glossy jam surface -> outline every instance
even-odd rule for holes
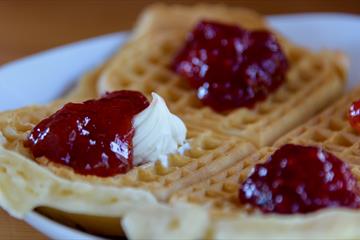
[[[107,94],[102,98],[97,100],[90,100],[83,103],[69,103],[49,117],[41,121],[38,125],[34,127],[25,143],[25,147],[29,147],[35,157],[45,157],[51,161],[71,167],[75,172],[86,175],[94,175],[104,177],[112,176],[121,173],[125,173],[132,168],[133,156],[132,141],[134,134],[134,129],[132,123],[133,117],[147,107],[149,103],[141,93],[133,91],[118,91]]]
[[[356,100],[358,101],[353,102],[351,106],[350,105],[349,114],[349,121],[352,127],[360,133],[360,100]]]
[[[239,198],[242,203],[248,203],[259,208],[266,213],[278,213],[282,214],[301,213],[306,213],[329,207],[340,207],[359,208],[360,202],[359,191],[356,180],[345,163],[340,160],[333,155],[322,150],[316,147],[307,147],[289,144],[283,146],[278,150],[263,164],[256,165],[254,171],[245,181],[240,188],[239,193]]]
[[[267,95],[279,87],[284,80],[288,65],[286,58],[273,34],[267,31],[248,31],[239,27],[212,22],[201,21],[189,35],[184,46],[174,59],[171,65],[172,70],[176,72],[187,80],[191,86],[197,90],[197,96],[204,104],[208,105],[217,111],[229,110],[240,107],[251,107],[257,102],[265,99]]]

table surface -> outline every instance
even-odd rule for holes
[[[152,2],[148,0],[123,0],[119,1],[111,0],[47,1],[42,0],[24,1],[0,0],[0,65],[4,63],[41,51],[57,46],[87,38],[112,32],[130,29],[142,8]],[[233,6],[237,5],[252,8],[263,14],[275,14],[305,12],[343,12],[360,14],[360,1],[356,0],[294,0],[290,1],[276,0],[260,0],[256,1],[244,0],[230,1],[232,0],[221,1]],[[0,209],[0,239],[46,239],[46,237],[34,230],[24,222],[14,219]],[[190,3],[195,1],[163,1],[165,2]]]

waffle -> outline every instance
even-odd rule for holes
[[[344,161],[348,163],[354,176],[360,181],[360,134],[353,129],[348,122],[348,110],[351,103],[360,97],[360,88],[357,88],[323,112],[276,141],[273,147],[266,147],[238,162],[229,168],[206,180],[188,187],[173,194],[170,200],[171,203],[185,202],[205,206],[212,213],[215,223],[212,227],[216,238],[253,237],[256,232],[260,234],[271,233],[272,227],[278,231],[273,235],[294,238],[307,236],[321,238],[354,238],[359,237],[360,233],[357,229],[356,223],[360,218],[360,211],[338,209],[334,210],[324,210],[303,216],[296,216],[281,217],[277,215],[262,216],[258,211],[239,203],[238,198],[239,183],[244,181],[255,164],[264,162],[276,149],[284,144],[290,143],[308,146],[319,146],[332,153]],[[334,218],[342,219],[335,222],[340,226],[333,226],[335,223]],[[322,232],[327,228],[332,230],[326,233]],[[268,235],[257,235],[261,238]],[[215,235],[221,232],[221,236]]]
[[[151,193],[141,190],[126,188],[105,187],[77,181],[67,181],[53,174],[32,161],[30,153],[23,147],[21,139],[25,138],[27,132],[39,121],[51,114],[67,102],[78,102],[97,97],[96,82],[102,69],[100,67],[84,75],[73,89],[62,98],[51,103],[46,106],[34,106],[12,111],[0,113],[1,124],[0,139],[0,206],[16,218],[23,218],[25,214],[35,208],[39,212],[55,220],[71,227],[98,234],[109,235],[123,235],[122,231],[119,227],[119,216],[130,210],[132,206],[137,204],[146,205],[158,202]]]
[[[164,167],[159,161],[155,164],[148,164],[141,167],[137,167],[125,174],[109,178],[103,178],[92,176],[85,176],[74,173],[72,169],[65,166],[50,162],[44,158],[33,159],[50,169],[57,175],[67,179],[76,180],[121,187],[124,186],[150,189],[160,200],[165,200],[169,194],[184,186],[192,183],[211,174],[230,165],[239,158],[247,155],[256,149],[249,143],[240,139],[231,139],[223,137],[207,131],[200,133],[198,129],[190,128],[188,131],[188,137],[191,148],[184,153],[184,156],[177,154],[169,156],[169,167]],[[45,118],[58,109],[58,103],[47,107],[33,106],[9,112],[5,112],[0,115],[0,131],[2,138],[2,145],[5,149],[17,152],[32,160],[32,156],[29,150],[23,146],[23,142],[30,131],[38,122]]]
[[[38,122],[47,117],[61,107],[65,101],[64,98],[46,106],[33,106],[11,111],[0,113],[0,175],[2,184],[0,184],[0,205],[16,217],[22,217],[29,211],[37,207],[42,207],[39,211],[61,222],[75,226],[80,226],[90,232],[111,235],[120,235],[119,219],[113,216],[120,217],[133,206],[142,205],[166,200],[174,192],[184,187],[213,175],[254,151],[255,147],[250,143],[240,139],[230,138],[207,131],[189,127],[187,136],[191,148],[185,151],[184,155],[176,154],[169,156],[169,166],[165,167],[159,162],[136,167],[127,173],[113,177],[103,178],[92,176],[85,176],[74,173],[71,168],[51,162],[44,158],[34,159],[30,151],[22,145],[31,130]],[[79,100],[92,93],[91,89],[83,88],[82,84],[93,79],[93,77],[83,81],[75,91],[84,94],[75,95],[71,94],[65,99]],[[104,204],[109,204],[109,211],[101,211]],[[99,221],[106,223],[106,227],[98,226]],[[77,188],[86,188],[85,192],[77,192]],[[82,201],[86,202],[83,207],[78,206]]]
[[[280,139],[274,144],[276,147],[281,145],[286,142],[291,143],[307,145],[321,146],[328,151],[332,152],[340,158],[345,160],[354,167],[353,172],[360,177],[358,174],[357,165],[360,165],[360,134],[355,131],[350,125],[348,121],[348,113],[351,103],[359,99],[360,97],[360,88],[358,87],[351,92],[322,113],[310,120],[305,124],[292,131]]]
[[[287,74],[285,83],[265,101],[256,104],[253,109],[241,108],[225,113],[218,113],[203,105],[197,98],[194,90],[188,87],[187,82],[168,68],[169,64],[183,44],[187,34],[195,22],[203,18],[215,19],[219,21],[235,23],[251,29],[258,28],[267,28],[261,17],[251,12],[240,8],[228,9],[224,7],[205,5],[194,7],[180,7],[177,15],[172,7],[156,6],[145,12],[135,30],[135,34],[128,44],[119,51],[102,73],[98,83],[98,89],[100,93],[121,89],[127,89],[138,90],[148,95],[154,91],[160,94],[167,102],[171,111],[183,119],[187,125],[207,129],[228,136],[239,136],[248,140],[258,147],[269,145],[285,133],[310,117],[341,95],[345,82],[348,64],[345,56],[338,52],[324,51],[317,53],[312,53],[302,48],[293,45],[280,36],[278,38],[291,66]],[[227,10],[233,14],[227,14]]]
[[[271,147],[265,147],[249,156],[241,161],[238,162],[229,168],[199,183],[192,185],[173,194],[170,200],[171,203],[182,202],[187,202],[198,205],[204,206],[216,214],[225,215],[237,211],[251,212],[252,210],[240,205],[238,198],[239,183],[245,180],[255,164],[265,162],[275,149]]]
[[[143,190],[130,188],[124,188],[120,189],[115,187],[101,186],[78,181],[71,181],[59,177],[29,159],[23,155],[0,146],[0,203],[1,207],[14,217],[23,218],[32,210],[36,207],[45,207],[59,210],[75,214],[74,216],[68,216],[81,225],[94,233],[94,227],[88,226],[86,222],[76,221],[76,217],[82,217],[84,220],[83,214],[91,215],[96,215],[98,222],[104,219],[113,219],[117,224],[112,224],[112,226],[104,225],[102,229],[99,229],[98,233],[116,234],[121,231],[118,225],[118,216],[128,211],[135,205],[147,205],[156,204],[157,201],[151,193]],[[48,208],[41,211],[49,212]]]
[[[272,149],[268,148],[252,155],[258,147],[272,144],[278,137],[311,116],[340,95],[345,82],[347,67],[347,60],[341,53],[326,51],[315,54],[294,46],[279,36],[281,44],[290,61],[291,67],[285,84],[265,101],[256,105],[253,109],[240,109],[221,114],[213,112],[210,108],[202,106],[184,80],[167,69],[168,64],[183,42],[189,29],[201,18],[208,18],[241,25],[249,29],[267,28],[262,18],[250,11],[236,8],[231,10],[222,6],[201,5],[191,8],[185,7],[175,8],[158,5],[147,11],[140,20],[131,41],[109,62],[104,66],[87,75],[73,91],[63,99],[45,106],[33,106],[11,111],[0,113],[0,204],[14,216],[23,217],[28,211],[41,206],[40,211],[60,221],[69,223],[74,226],[78,225],[92,232],[117,235],[121,234],[117,225],[119,216],[135,214],[139,205],[146,205],[149,211],[163,207],[159,202],[167,202],[172,195],[171,202],[175,204],[181,198],[190,196],[189,189],[198,185],[205,189],[212,186],[215,182],[214,178],[226,173],[218,182],[231,177],[237,178],[236,168],[245,174],[254,162],[261,161]],[[165,167],[159,162],[136,167],[126,174],[108,178],[77,175],[71,168],[51,162],[44,158],[34,159],[28,149],[24,148],[23,141],[34,126],[69,101],[77,102],[96,97],[105,92],[124,88],[141,91],[148,96],[154,91],[164,97],[172,112],[180,116],[187,125],[190,148],[183,155],[175,154],[169,156],[169,166]],[[239,207],[231,198],[234,184],[218,188],[219,193],[228,192],[228,198],[222,203],[203,201],[203,205],[216,206],[218,216],[227,211]],[[198,219],[204,219],[204,212],[197,207],[192,211],[199,211]],[[168,226],[176,228],[181,222],[174,221]],[[185,202],[201,203],[196,200],[186,199]],[[178,211],[177,207],[164,207],[173,211]],[[216,192],[203,194],[216,197]],[[199,236],[205,232],[194,231]],[[231,173],[226,171],[234,168]],[[164,24],[164,18],[169,20]]]
[[[191,148],[182,155],[176,154],[169,156],[169,166],[165,167],[159,162],[138,167],[125,174],[109,178],[101,178],[93,176],[84,176],[76,174],[70,168],[50,162],[44,158],[34,159],[28,149],[23,147],[23,141],[31,129],[42,119],[46,117],[57,109],[59,103],[44,107],[34,106],[0,114],[0,158],[1,182],[5,184],[1,186],[0,204],[14,216],[20,217],[27,212],[37,207],[49,206],[53,208],[40,210],[45,214],[66,224],[75,223],[71,226],[80,226],[90,232],[111,235],[121,235],[118,219],[112,215],[122,216],[124,208],[130,210],[130,206],[143,205],[147,203],[144,195],[154,202],[164,201],[174,192],[184,187],[213,175],[254,151],[255,147],[251,144],[242,140],[225,138],[208,131],[199,133],[197,129],[189,129],[189,141]],[[97,201],[98,196],[102,192],[97,186],[112,186],[114,193],[110,194],[104,193],[104,199]],[[110,203],[117,206],[110,212],[102,211],[102,205]],[[90,191],[83,196],[75,191],[76,185],[80,188],[85,187]],[[78,202],[91,202],[78,209],[71,201]],[[97,224],[99,221],[106,222],[106,227],[102,228]],[[52,190],[54,186],[63,190],[57,192]],[[24,197],[20,198],[19,192],[23,192]],[[66,211],[64,212],[54,211],[54,209]],[[130,189],[132,194],[123,189]],[[78,181],[85,185],[77,185]],[[43,176],[38,179],[40,172]],[[32,195],[30,199],[26,194]],[[17,199],[22,199],[19,204]],[[30,166],[33,170],[29,171]],[[102,216],[107,214],[111,216]],[[65,199],[66,201],[58,202]]]
[[[285,215],[249,215],[242,213],[235,212],[226,216],[212,215],[204,208],[186,204],[178,204],[173,206],[155,205],[133,209],[125,215],[122,221],[122,226],[126,235],[130,239],[239,239],[320,239],[359,239],[360,231],[357,224],[360,219],[360,215],[358,211],[343,209],[330,209],[306,215],[293,215],[289,216]]]
[[[255,164],[263,162],[279,147],[285,144],[290,143],[308,146],[319,146],[332,153],[349,164],[354,175],[360,180],[360,134],[355,131],[349,124],[347,115],[350,104],[359,98],[360,94],[360,88],[357,88],[349,94],[343,97],[332,106],[302,125],[292,131],[275,142],[274,147],[266,147],[257,152],[238,162],[233,166],[206,180],[182,190],[172,196],[171,201],[182,201],[205,204],[214,209],[227,210],[232,211],[239,208],[237,193],[239,186],[239,182],[241,182],[247,177],[250,170]]]

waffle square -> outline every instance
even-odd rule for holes
[[[359,99],[360,93],[360,88],[358,88],[342,98],[324,111],[279,139],[272,147],[266,147],[238,162],[235,165],[204,181],[191,186],[176,193],[171,197],[171,202],[183,201],[198,204],[205,205],[217,212],[218,210],[220,213],[237,211],[254,212],[254,210],[241,206],[238,200],[238,191],[240,183],[244,181],[255,164],[261,163],[265,162],[272,153],[278,148],[285,144],[290,143],[307,146],[318,146],[330,152],[347,163],[355,177],[360,181],[360,134],[351,127],[348,121],[348,111],[352,102]]]
[[[210,131],[188,126],[188,133],[187,137],[190,147],[183,155],[175,154],[169,156],[169,165],[165,167],[159,162],[136,167],[127,173],[107,178],[80,175],[73,172],[71,168],[51,162],[45,158],[34,159],[30,151],[22,145],[28,134],[36,124],[56,111],[69,101],[78,102],[97,97],[93,82],[97,80],[100,68],[84,77],[76,88],[64,98],[43,106],[32,106],[0,113],[0,205],[15,217],[21,218],[28,212],[37,207],[42,213],[68,225],[80,227],[94,233],[118,236],[122,234],[118,218],[134,207],[167,201],[170,195],[178,190],[202,180],[233,164],[256,150],[254,146],[246,140],[226,137]],[[98,225],[98,221],[106,223],[104,227]]]
[[[41,165],[45,166],[57,175],[63,178],[76,181],[78,180],[96,184],[109,185],[119,187],[130,187],[146,189],[150,191],[160,200],[166,200],[170,194],[188,185],[212,175],[225,168],[254,151],[255,147],[250,143],[242,139],[230,138],[219,135],[210,131],[205,131],[190,127],[188,129],[188,138],[190,149],[185,151],[184,155],[174,154],[169,156],[169,166],[165,167],[159,162],[152,164],[147,164],[137,167],[125,174],[121,174],[117,176],[108,178],[104,178],[92,176],[85,176],[74,173],[72,169],[49,161],[45,158],[34,159],[28,149],[24,147],[23,143],[29,133],[34,126],[43,119],[47,117],[61,107],[64,101],[58,101],[47,106],[33,106],[11,111],[0,113],[0,147],[20,154],[30,161],[35,161]]]
[[[317,53],[313,53],[289,42],[281,36],[277,35],[281,45],[290,63],[290,69],[287,74],[285,83],[275,92],[271,94],[265,101],[257,103],[253,109],[240,108],[224,113],[218,113],[203,105],[197,98],[195,92],[187,85],[186,81],[169,69],[169,64],[184,42],[187,34],[199,19],[215,19],[221,22],[228,22],[252,29],[270,29],[261,17],[250,11],[240,8],[228,8],[216,5],[200,5],[193,7],[185,7],[156,5],[146,10],[138,24],[134,35],[126,46],[119,51],[102,73],[98,83],[98,89],[100,93],[121,89],[131,89],[141,91],[148,95],[154,91],[160,94],[166,101],[172,111],[183,119],[186,124],[228,136],[239,136],[250,141],[258,147],[270,145],[278,138],[322,109],[341,95],[345,82],[348,65],[347,59],[342,53],[325,50]]]
[[[353,165],[354,174],[358,174],[357,165],[360,165],[360,134],[350,126],[348,119],[348,114],[350,106],[353,102],[359,99],[360,95],[360,88],[358,87],[342,98],[324,111],[323,112],[284,136],[282,138],[275,142],[274,146],[278,147],[286,142],[290,143],[308,145],[320,146],[336,155],[341,159],[346,160],[349,164]]]
[[[276,239],[306,239],[310,238],[329,239],[357,239],[360,235],[357,224],[360,218],[359,210],[337,208],[320,210],[310,214],[300,214],[286,215],[272,214],[264,215],[254,208],[241,204],[238,199],[240,183],[246,179],[256,164],[265,162],[274,151],[284,144],[290,143],[308,146],[318,146],[330,152],[347,163],[355,177],[360,181],[360,134],[351,127],[348,121],[348,111],[352,102],[358,100],[360,95],[360,88],[357,88],[321,113],[281,138],[271,147],[265,147],[235,164],[229,168],[203,181],[183,189],[172,195],[170,202],[175,205],[184,202],[198,205],[208,210],[211,222],[208,226],[209,239],[234,239],[265,238],[270,237]]]

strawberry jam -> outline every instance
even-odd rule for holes
[[[265,164],[256,164],[254,171],[245,181],[240,188],[239,193],[239,198],[242,203],[248,203],[259,208],[266,213],[272,212],[281,214],[304,213],[315,211],[322,208],[331,207],[340,207],[359,208],[360,204],[360,200],[359,191],[356,180],[346,164],[333,155],[323,150],[316,147],[308,147],[289,144],[283,146],[272,155]]]
[[[174,59],[171,65],[171,69],[189,81],[190,86],[197,90],[197,97],[205,104],[217,111],[229,110],[240,107],[252,107],[256,102],[264,100],[270,93],[277,89],[284,80],[288,65],[286,58],[279,45],[274,35],[267,31],[248,31],[239,27],[207,21],[201,21],[189,35],[184,46]]]
[[[352,127],[360,133],[360,100],[356,101],[350,106],[349,113],[349,121]]]
[[[38,125],[34,127],[25,143],[25,147],[29,147],[35,157],[45,157],[51,161],[71,167],[76,173],[106,177],[121,173],[125,173],[132,168],[133,157],[132,140],[135,132],[132,123],[133,117],[147,107],[149,103],[141,93],[133,91],[119,91],[110,93],[97,100],[90,100],[83,103],[69,103],[49,117],[41,121]]]

